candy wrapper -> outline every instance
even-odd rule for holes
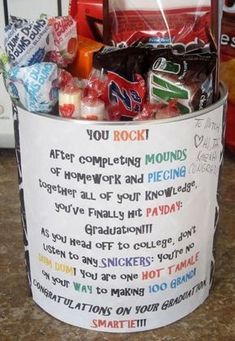
[[[181,113],[177,105],[177,101],[175,100],[170,100],[167,104],[163,103],[151,103],[147,102],[144,106],[142,112],[137,115],[133,120],[138,121],[148,120],[159,119],[164,119],[176,117],[180,115],[181,115]]]
[[[26,67],[22,67],[16,66],[11,68],[6,79],[7,89],[10,95],[15,102],[16,100],[18,105],[22,105],[24,108],[30,112],[37,113],[50,113],[58,101],[58,78],[57,65],[53,63],[48,63],[42,62]]]
[[[57,63],[58,66],[62,67],[66,67],[73,62],[76,56],[77,51],[78,41],[76,23],[71,16],[62,16],[60,17],[48,18],[49,25],[52,29],[54,44],[54,50],[48,53],[47,60]]]
[[[43,61],[47,53],[53,48],[52,33],[52,28],[48,24],[48,20],[44,19],[40,19],[35,21],[30,21],[14,17],[11,17],[10,23],[5,29],[5,41],[4,39],[5,50],[9,58],[10,64],[13,66],[29,66]]]
[[[87,120],[92,120],[101,121],[105,120],[105,103],[100,99],[96,97],[88,96],[87,96],[83,98],[81,102],[81,118]]]
[[[72,75],[67,71],[63,69],[59,68],[58,73],[58,79],[59,85],[59,89],[63,90],[66,86],[66,85],[70,85],[71,83],[73,86],[74,80],[74,79]]]
[[[65,86],[65,87],[60,89],[59,92],[59,114],[61,117],[70,118],[79,118],[80,116],[81,106],[82,90],[72,81]]]
[[[153,49],[148,51],[148,65],[150,65],[150,69],[148,75],[149,94],[150,102],[155,103],[159,102],[167,104],[172,100],[177,100],[177,107],[182,114],[186,114],[195,111],[200,110],[212,104],[214,91],[214,72],[216,65],[216,53],[200,54],[175,54],[172,48],[166,49]]]
[[[108,113],[108,119],[113,120],[120,120],[127,116],[131,119],[136,117],[161,118],[171,117],[170,109],[173,115],[185,114],[205,108],[213,103],[214,85],[214,73],[217,57],[215,52],[211,53],[201,53],[201,49],[184,54],[180,54],[172,48],[150,48],[131,47],[127,48],[105,48],[98,52],[95,56],[93,73],[89,83],[94,96],[98,96],[104,100]],[[148,112],[154,109],[154,107],[145,107],[149,101],[152,104],[158,104],[157,111],[149,117]],[[102,89],[103,95],[100,95],[96,89]]]
[[[143,42],[154,47],[178,43],[187,45],[196,41],[203,41],[206,45],[207,41],[207,29],[210,24],[210,0],[191,0],[190,2],[170,0],[166,1],[160,0],[149,0],[145,1],[141,0],[106,0],[107,4],[108,14],[104,21],[104,42],[107,44],[131,46]]]
[[[78,45],[78,49],[76,57],[73,63],[72,64],[69,68],[69,70],[74,76],[88,79],[92,69],[94,53],[100,50],[103,46],[103,45],[93,40],[84,37],[80,35],[79,34]]]
[[[119,112],[118,116],[122,117],[126,116],[132,118],[142,111],[142,106],[145,100],[146,92],[146,84],[142,74],[145,50],[138,48],[125,48],[121,49],[115,48],[109,48],[105,47],[96,54],[94,58],[94,68],[91,79],[92,79],[94,85],[94,78],[96,78],[103,81],[104,90],[101,98],[109,109],[109,113],[113,109]]]
[[[59,93],[59,116],[66,118],[70,118],[92,120],[97,120],[101,121],[105,119],[105,103],[98,97],[102,96],[103,92],[105,89],[104,84],[101,80],[95,79],[91,80],[88,84],[76,78],[73,78],[68,72],[64,70],[59,70],[59,84],[60,88]]]

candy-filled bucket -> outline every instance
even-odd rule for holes
[[[25,241],[28,278],[34,301],[44,310],[56,318],[69,324],[97,331],[123,333],[149,330],[170,324],[189,314],[206,300],[209,294],[213,278],[214,266],[213,244],[218,218],[217,194],[223,151],[226,91],[221,85],[219,101],[207,109],[175,118],[161,120],[128,122],[100,122],[69,120],[49,115],[33,114],[14,106],[16,141],[16,152],[19,170],[22,217]]]

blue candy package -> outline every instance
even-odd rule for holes
[[[56,64],[52,63],[42,62],[30,66],[24,67],[15,66],[10,69],[6,82],[7,89],[12,99],[16,101],[18,105],[22,105],[25,109],[33,113],[50,113],[58,102],[58,68]]]
[[[11,17],[10,23],[5,28],[5,37],[4,42],[5,50],[9,58],[10,64],[13,66],[29,66],[44,61],[45,57],[47,53],[54,49],[54,44],[53,40],[52,27],[48,23],[48,19],[41,19],[34,21],[32,21],[15,17]]]

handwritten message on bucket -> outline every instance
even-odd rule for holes
[[[222,158],[223,112],[222,107],[206,114],[179,121],[162,123],[155,122],[135,124],[99,125],[66,121],[30,114],[19,109],[19,120],[24,200],[26,214],[31,286],[34,300],[46,311],[58,319],[80,327],[109,332],[134,332],[156,328],[173,322],[188,314],[201,304],[209,294],[213,269],[213,242],[216,223],[218,177]]]

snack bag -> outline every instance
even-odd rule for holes
[[[229,93],[228,102],[227,122],[226,133],[226,144],[229,149],[235,154],[235,1],[231,0],[229,1],[225,1],[223,17],[222,26],[221,49],[221,60],[220,75],[222,80],[224,81],[228,88]]]
[[[50,26],[48,26],[48,19],[41,19],[34,21],[19,18],[15,17],[11,17],[9,25],[5,27],[5,39],[4,43],[6,52],[9,58],[9,61],[12,66],[29,66],[44,61],[47,52],[53,48],[52,34],[52,30]]]
[[[165,0],[149,0],[145,1],[141,0],[108,0],[108,14],[104,21],[104,43],[122,46],[129,46],[143,43],[154,47],[172,44],[182,44],[186,46],[191,43],[202,41],[205,45],[208,41],[208,31],[210,23],[210,0],[192,0],[187,2],[182,0],[177,1],[173,0],[163,1]]]
[[[67,71],[61,68],[59,68],[58,73],[58,83],[59,89],[63,90],[66,86],[67,85],[73,84],[74,82],[73,76]]]
[[[43,62],[41,63],[37,63],[33,65],[25,67],[14,66],[9,70],[6,82],[7,89],[12,99],[17,102],[17,104],[23,107],[30,112],[37,113],[50,113],[58,101],[58,74],[57,65],[53,63],[47,63]]]

